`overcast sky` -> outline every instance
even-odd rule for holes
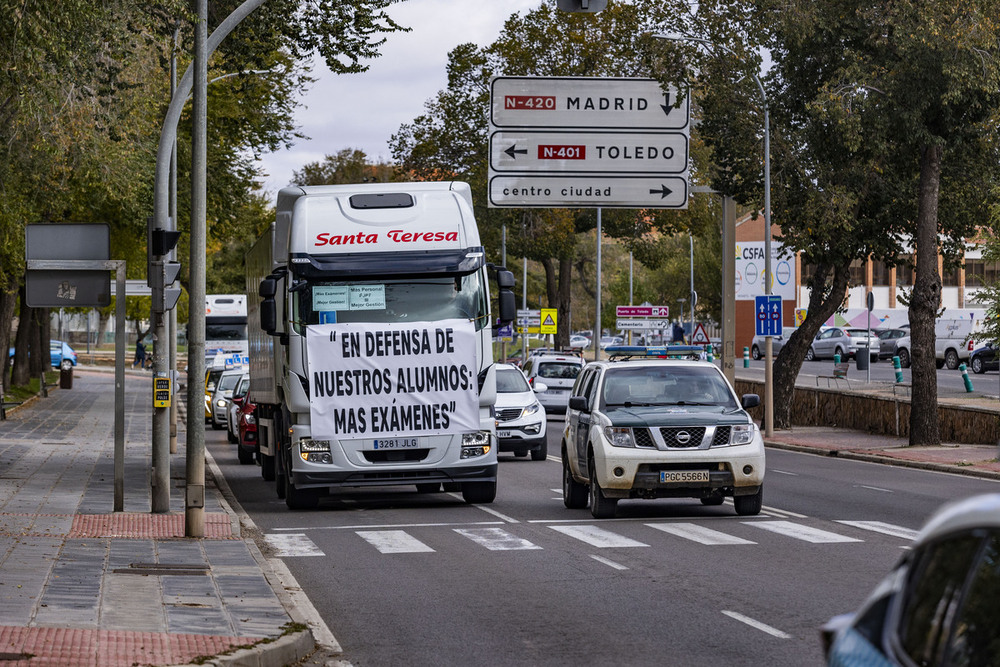
[[[542,0],[407,0],[389,7],[388,13],[399,23],[412,28],[412,32],[391,34],[381,49],[382,56],[372,61],[369,71],[360,74],[334,75],[320,64],[314,69],[315,83],[301,98],[302,105],[296,113],[296,124],[307,139],[298,141],[292,148],[264,156],[260,163],[267,175],[264,181],[265,190],[273,194],[290,181],[294,171],[346,148],[361,149],[372,161],[392,159],[387,142],[401,125],[410,122],[423,112],[424,103],[446,87],[447,54],[458,44],[470,42],[482,47],[492,43],[499,34],[504,22],[510,15],[538,7]]]

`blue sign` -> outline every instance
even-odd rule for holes
[[[762,336],[779,336],[782,332],[782,301],[780,295],[755,296],[755,335]]]

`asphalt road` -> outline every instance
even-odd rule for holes
[[[552,415],[548,461],[501,456],[499,495],[493,505],[467,506],[456,493],[418,494],[413,488],[343,492],[322,500],[317,511],[290,512],[254,466],[241,466],[223,432],[207,431],[206,442],[241,504],[285,562],[344,649],[346,659],[355,665],[605,665],[609,664],[760,665],[810,666],[823,662],[817,628],[834,614],[853,610],[899,558],[913,534],[937,507],[949,500],[1000,488],[996,482],[769,449],[764,508],[759,517],[737,517],[730,503],[708,508],[693,500],[621,501],[618,519],[595,521],[586,510],[569,510],[562,506],[558,447],[562,416]]]

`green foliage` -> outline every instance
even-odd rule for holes
[[[385,163],[371,164],[363,150],[347,148],[332,155],[327,155],[322,162],[306,164],[300,171],[293,172],[292,182],[298,185],[329,185],[354,183],[387,182],[398,180],[395,169],[392,165]]]

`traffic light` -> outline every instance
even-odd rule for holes
[[[181,288],[173,285],[176,280],[180,270],[180,263],[166,259],[167,255],[173,250],[180,236],[180,232],[160,229],[154,229],[150,231],[148,246],[148,256],[147,283],[151,289],[152,301],[151,311],[162,313],[174,308],[180,296]]]
[[[567,12],[578,12],[595,13],[606,9],[607,4],[607,0],[557,0],[557,9]]]

